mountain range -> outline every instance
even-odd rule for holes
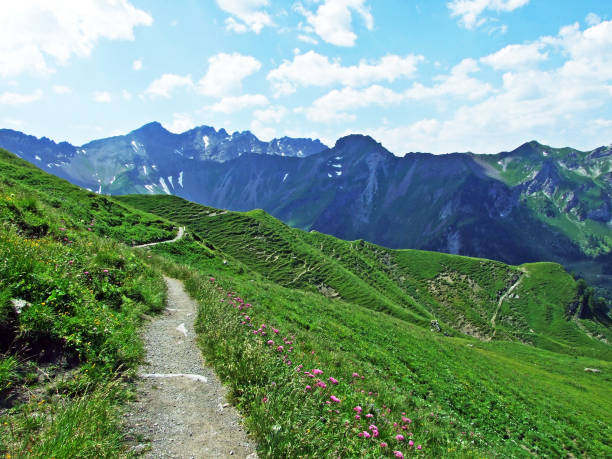
[[[330,234],[348,240],[363,239],[392,248],[416,248],[495,259],[514,264],[544,260],[559,262],[584,276],[596,286],[612,290],[612,145],[585,152],[570,148],[553,148],[531,140],[512,151],[486,155],[459,153],[440,155],[409,153],[402,157],[395,156],[369,136],[351,135],[340,139],[330,149],[318,140],[283,138],[264,143],[248,131],[228,134],[225,130],[202,126],[180,134],[172,134],[154,121],[126,135],[92,141],[79,147],[63,142],[58,144],[46,138],[38,139],[13,130],[0,130],[0,145],[45,170],[98,193],[113,194],[171,194],[211,206],[240,211],[261,208],[294,227]]]

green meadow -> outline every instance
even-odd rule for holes
[[[135,371],[143,356],[138,332],[144,318],[161,310],[166,297],[161,273],[183,279],[188,290],[201,304],[196,324],[202,353],[230,389],[230,399],[241,411],[262,457],[612,457],[612,361],[610,321],[590,289],[553,262],[510,266],[495,261],[413,250],[392,250],[363,241],[344,241],[318,233],[295,230],[259,210],[242,213],[213,209],[170,196],[129,196],[112,198],[91,193],[45,173],[5,151],[0,151],[0,453],[7,457],[118,457],[127,455],[120,420],[125,401],[131,398]],[[187,226],[187,236],[177,242],[142,249],[129,246],[174,238],[177,226]]]

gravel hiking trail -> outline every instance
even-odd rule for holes
[[[132,403],[126,416],[128,439],[132,445],[130,452],[152,458],[221,458],[230,457],[256,459],[255,444],[248,439],[239,414],[226,400],[226,390],[212,369],[204,365],[196,340],[194,325],[198,304],[187,294],[180,280],[164,277],[168,290],[167,307],[164,313],[151,321],[143,337],[146,354],[146,363],[141,367],[137,390],[136,401]]]
[[[132,246],[132,248],[143,248],[153,246],[159,244],[170,243],[175,242],[181,239],[184,235],[185,231],[185,227],[179,227],[178,230],[176,237],[172,239],[168,240],[155,242],[144,244]]]

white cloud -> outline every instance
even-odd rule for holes
[[[134,71],[138,71],[142,69],[143,67],[143,60],[141,59],[135,59],[132,64],[132,68]]]
[[[371,63],[363,60],[357,65],[349,66],[342,66],[338,58],[330,61],[328,57],[312,51],[294,56],[292,61],[285,60],[280,66],[269,72],[267,78],[272,84],[277,96],[290,94],[294,92],[298,86],[328,86],[334,84],[341,84],[347,86],[361,86],[381,81],[392,82],[400,78],[412,77],[415,73],[419,62],[423,60],[423,56],[408,55],[404,57],[393,55],[386,55],[379,60]]]
[[[510,12],[529,3],[530,0],[451,0],[447,5],[450,10],[453,17],[460,16],[459,22],[469,30],[484,23],[487,19],[480,16],[486,11],[503,12]]]
[[[32,93],[26,94],[21,93],[9,92],[0,93],[0,104],[7,105],[19,105],[31,103],[37,101],[41,99],[43,94],[42,90],[38,89]]]
[[[207,72],[204,76],[198,83],[197,88],[199,92],[205,95],[216,97],[221,97],[232,94],[235,94],[241,90],[243,79],[260,70],[261,64],[256,58],[236,53],[228,54],[224,53],[220,53],[209,58],[209,66]]]
[[[256,110],[253,115],[255,119],[263,123],[280,123],[285,116],[287,115],[288,111],[285,106],[272,106],[265,109],[260,110]]]
[[[356,119],[355,115],[347,113],[347,111],[366,107],[373,105],[388,106],[397,104],[403,102],[403,94],[394,92],[390,89],[378,85],[374,85],[364,89],[355,89],[350,87],[346,87],[340,90],[334,89],[327,94],[315,100],[311,106],[307,108],[299,108],[295,111],[305,114],[307,119],[316,122],[345,121],[351,121]]]
[[[269,104],[267,97],[261,94],[245,94],[240,96],[231,96],[223,98],[218,102],[210,106],[205,107],[205,109],[216,112],[226,113],[227,114],[256,107],[265,106]]]
[[[164,123],[164,127],[169,131],[175,133],[182,133],[195,127],[195,123],[189,114],[183,113],[174,113],[172,121],[168,123]]]
[[[0,50],[0,76],[5,77],[15,76],[27,72],[37,75],[45,75],[54,71],[53,66],[57,64],[65,64],[73,55],[81,57],[90,55],[92,50],[100,39],[121,40],[134,40],[133,28],[140,25],[150,26],[153,21],[151,15],[142,10],[136,8],[127,0],[106,1],[102,0],[68,0],[51,2],[47,0],[29,0],[17,2],[3,2],[0,18]]]
[[[439,98],[445,96],[449,96],[474,100],[480,99],[492,91],[492,86],[489,84],[468,75],[479,71],[478,63],[474,60],[468,57],[452,68],[449,75],[440,75],[433,78],[437,83],[430,87],[426,87],[419,83],[415,83],[411,88],[404,93],[405,98],[419,100],[431,98]]]
[[[173,74],[165,74],[153,81],[145,91],[144,94],[153,98],[160,97],[165,98],[169,98],[172,92],[177,88],[186,87],[188,88],[193,87],[194,84],[190,75],[184,76]]]
[[[265,7],[269,6],[269,0],[216,0],[218,6],[223,10],[233,16],[226,19],[225,23],[228,30],[240,33],[244,33],[250,30],[258,34],[264,27],[273,25],[273,22],[269,14],[265,11]]]
[[[354,12],[363,19],[367,30],[373,30],[374,19],[366,5],[366,0],[324,0],[324,3],[318,7],[315,13],[308,10],[300,3],[296,4],[295,9],[299,12],[304,15],[307,21],[312,27],[315,33],[324,41],[333,45],[349,47],[354,46],[357,37],[352,28],[352,17]]]
[[[440,75],[434,78],[435,84],[429,88],[417,82],[407,90],[400,92],[378,85],[373,85],[363,89],[357,89],[350,87],[345,87],[340,90],[335,89],[314,101],[310,107],[297,109],[296,113],[304,113],[307,119],[314,122],[351,121],[355,120],[356,116],[348,112],[352,110],[375,106],[389,107],[413,100],[437,99],[448,96],[473,100],[481,99],[492,91],[492,86],[468,75],[479,70],[477,63],[474,59],[465,59],[451,69],[450,75]]]
[[[512,70],[524,66],[529,66],[547,59],[549,53],[539,51],[543,48],[543,44],[538,42],[529,44],[515,44],[509,45],[494,53],[480,59],[480,61],[492,67],[497,70],[506,69]]]
[[[585,17],[585,21],[588,26],[593,26],[598,24],[601,22],[601,18],[596,14],[591,12]]]
[[[96,91],[93,96],[93,100],[96,102],[101,103],[110,103],[112,100],[112,96],[109,92],[105,91]]]
[[[71,88],[68,87],[63,85],[55,85],[53,86],[53,90],[56,94],[63,95],[68,94],[72,92]]]
[[[501,87],[488,91],[485,98],[474,104],[464,104],[440,119],[425,119],[405,125],[385,126],[371,129],[366,132],[380,140],[394,152],[401,153],[408,151],[432,151],[436,153],[471,150],[480,153],[489,153],[511,149],[530,139],[536,139],[544,143],[573,146],[585,149],[610,142],[610,120],[606,117],[590,115],[612,105],[612,21],[606,21],[583,30],[576,24],[561,29],[558,35],[537,40],[534,47],[539,52],[555,50],[567,58],[558,68],[542,70],[519,65],[503,74]],[[468,61],[463,68],[464,72],[477,64]]]
[[[298,40],[302,41],[303,42],[315,45],[317,45],[319,41],[314,38],[304,34],[301,34],[297,36]]]
[[[132,98],[132,93],[127,90],[123,89],[122,91],[121,89],[121,95],[124,100],[130,101]]]
[[[265,141],[269,141],[276,137],[276,128],[268,126],[256,119],[251,122],[251,130],[260,140]]]

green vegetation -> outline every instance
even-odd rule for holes
[[[607,457],[612,455],[612,359],[610,326],[593,291],[552,262],[515,267],[488,260],[411,250],[392,250],[362,241],[347,241],[290,228],[261,211],[227,212],[194,204],[172,196],[133,196],[110,198],[89,193],[47,174],[0,150],[0,397],[0,454],[16,457],[116,457],[124,454],[117,408],[129,395],[128,379],[142,356],[137,331],[143,315],[160,310],[166,295],[159,269],[184,280],[187,288],[201,304],[197,324],[200,345],[207,359],[230,388],[230,394],[258,442],[260,457],[393,457],[394,451],[427,457],[493,457],[564,456]],[[177,225],[187,225],[189,234],[178,242],[134,250],[123,245],[171,238]]]
[[[526,457],[530,455],[606,457],[612,454],[612,419],[611,372],[610,329],[605,320],[581,319],[571,307],[584,298],[580,285],[557,264],[540,263],[514,267],[487,260],[410,250],[394,251],[361,241],[346,242],[314,232],[308,233],[289,228],[261,211],[238,213],[207,208],[170,196],[127,196],[119,200],[188,226],[192,235],[174,244],[153,247],[154,261],[185,281],[188,289],[201,303],[198,328],[202,350],[231,389],[231,394],[259,442],[261,455],[274,457],[321,456],[374,457],[392,455],[394,450],[431,457]],[[442,332],[438,334],[430,320],[437,320]],[[584,372],[585,367],[599,369],[601,373]],[[363,410],[355,420],[357,405]],[[314,376],[314,368],[324,372]]]
[[[128,395],[122,379],[133,371],[141,359],[142,347],[137,332],[143,314],[161,310],[165,299],[165,287],[160,274],[118,241],[143,242],[169,237],[174,233],[172,224],[85,191],[47,174],[0,150],[0,400],[0,454],[15,457],[116,457],[122,450],[122,436],[119,425],[118,403]]]

